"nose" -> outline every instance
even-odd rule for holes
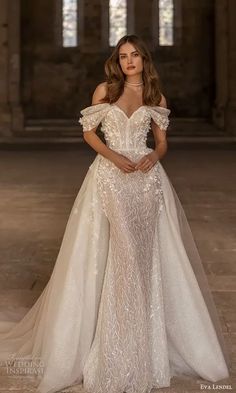
[[[132,63],[132,56],[129,57],[128,55],[128,64]]]

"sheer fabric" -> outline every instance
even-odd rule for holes
[[[160,162],[156,163],[152,169],[145,173],[138,171],[128,174],[121,172],[112,162],[98,154],[88,171],[74,203],[51,278],[41,295],[32,308],[14,319],[12,314],[2,312],[0,324],[0,359],[4,361],[8,357],[40,357],[44,364],[44,375],[40,377],[37,392],[51,393],[68,386],[83,382],[86,391],[93,393],[145,393],[150,392],[153,387],[170,386],[170,378],[175,375],[193,375],[214,382],[229,376],[230,358],[224,339],[215,305],[212,298],[202,264],[180,201]],[[169,123],[170,109],[158,107],[140,106],[129,117],[119,105],[105,103],[85,108],[81,112],[82,116],[79,120],[85,133],[100,124],[108,146],[135,161],[152,150],[145,145],[152,120],[165,132]]]

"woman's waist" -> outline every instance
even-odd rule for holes
[[[153,151],[153,149],[148,147],[146,147],[142,149],[138,148],[112,148],[110,149],[117,153],[122,155],[131,160],[134,162],[138,162],[144,155],[148,154]],[[102,155],[99,154],[101,161],[105,163],[106,166],[109,160]]]
[[[120,153],[124,153],[124,152],[133,154],[138,153],[136,154],[148,153],[152,151],[153,151],[153,149],[146,146],[132,147],[134,146],[126,147],[120,147],[108,146],[110,149],[116,152]]]

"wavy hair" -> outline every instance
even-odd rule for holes
[[[124,90],[125,75],[122,70],[119,61],[119,50],[121,46],[127,42],[131,43],[139,53],[142,57],[143,61],[143,65],[142,78],[144,83],[143,94],[143,101],[144,105],[153,106],[160,104],[161,98],[160,83],[159,76],[156,70],[150,53],[146,45],[142,39],[135,35],[124,35],[118,42],[112,53],[105,63],[105,70],[107,86],[107,91],[105,97],[101,101],[105,102],[112,103],[116,102],[122,94]]]

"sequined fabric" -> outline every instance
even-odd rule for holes
[[[83,374],[85,390],[92,393],[116,393],[125,391],[129,393],[140,393],[149,392],[154,387],[169,386],[170,378],[166,333],[164,319],[163,299],[160,266],[158,259],[158,245],[154,243],[156,225],[163,203],[163,198],[158,163],[147,174],[139,170],[129,174],[125,174],[110,161],[101,155],[97,173],[97,185],[102,207],[110,223],[110,244],[96,331],[91,350],[85,365]],[[80,121],[86,131],[96,126],[99,120],[102,120],[102,128],[106,142],[109,147],[136,162],[146,154],[153,151],[145,145],[152,117],[164,132],[168,125],[168,110],[164,111],[143,106],[134,112],[130,118],[116,105],[103,104],[95,107],[95,113],[91,113],[91,108],[83,111],[84,116]],[[156,255],[154,264],[153,257],[154,250]],[[100,118],[98,114],[98,106],[100,110]]]
[[[166,191],[169,184],[159,161],[147,172],[137,171],[130,173],[124,173],[109,160],[98,154],[96,177],[98,199],[102,209],[109,222],[109,247],[94,338],[83,369],[83,382],[86,393],[149,393],[153,388],[170,387],[170,380],[173,375],[185,374],[195,376],[199,375],[214,380],[227,375],[228,371],[208,311],[181,240],[178,221],[173,225],[172,220],[175,215],[175,201],[167,202],[173,196],[170,190]],[[152,119],[164,133],[169,125],[169,108],[141,106],[129,117],[117,104],[105,104],[88,107],[80,112],[84,116],[78,120],[86,133],[101,123],[107,146],[135,162],[153,150],[146,146],[147,134],[150,129]],[[194,242],[190,237],[188,246],[191,250],[195,247]],[[185,227],[187,226],[186,219],[182,217]]]
[[[44,374],[40,375],[36,393],[53,393],[75,384],[84,383],[84,391],[91,393],[149,393],[152,387],[170,386],[170,378],[175,375],[192,375],[213,382],[228,378],[230,361],[216,309],[189,225],[180,202],[161,164],[157,163],[148,173],[137,171],[126,175],[108,160],[98,154],[89,169],[75,199],[51,277],[40,296],[31,308],[20,317],[17,309],[15,315],[7,309],[0,307],[0,362],[24,357],[41,359]],[[85,108],[81,112],[83,116],[80,120],[85,132],[97,127],[101,122],[107,145],[135,161],[152,150],[145,145],[152,118],[163,131],[167,130],[169,110],[164,108],[141,106],[129,118],[118,105],[101,104]]]

